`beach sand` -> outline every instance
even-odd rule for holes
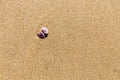
[[[120,80],[120,0],[0,0],[0,80]],[[36,38],[37,33],[42,26],[47,26],[49,30],[49,34],[47,38],[41,39]]]

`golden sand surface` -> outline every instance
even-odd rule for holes
[[[120,80],[120,0],[0,0],[0,80]],[[42,26],[47,26],[49,30],[49,36],[45,39],[37,39],[36,36],[37,33]]]

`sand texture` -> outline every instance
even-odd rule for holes
[[[120,0],[0,0],[0,80],[120,80]],[[36,39],[36,35],[42,26],[47,26],[49,30],[49,36],[45,39]]]

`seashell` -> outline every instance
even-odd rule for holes
[[[46,38],[45,37],[45,34],[42,32],[38,32],[37,36],[42,39]]]
[[[46,27],[42,27],[41,30],[44,34],[48,34],[48,28]]]
[[[38,38],[44,39],[45,38],[48,36],[48,28],[47,27],[43,27],[40,29],[42,30],[37,33]]]

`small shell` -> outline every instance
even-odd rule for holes
[[[45,34],[43,32],[39,32],[37,35],[39,38],[44,39],[45,38]]]
[[[42,27],[41,30],[44,34],[48,34],[48,28],[46,27]]]

